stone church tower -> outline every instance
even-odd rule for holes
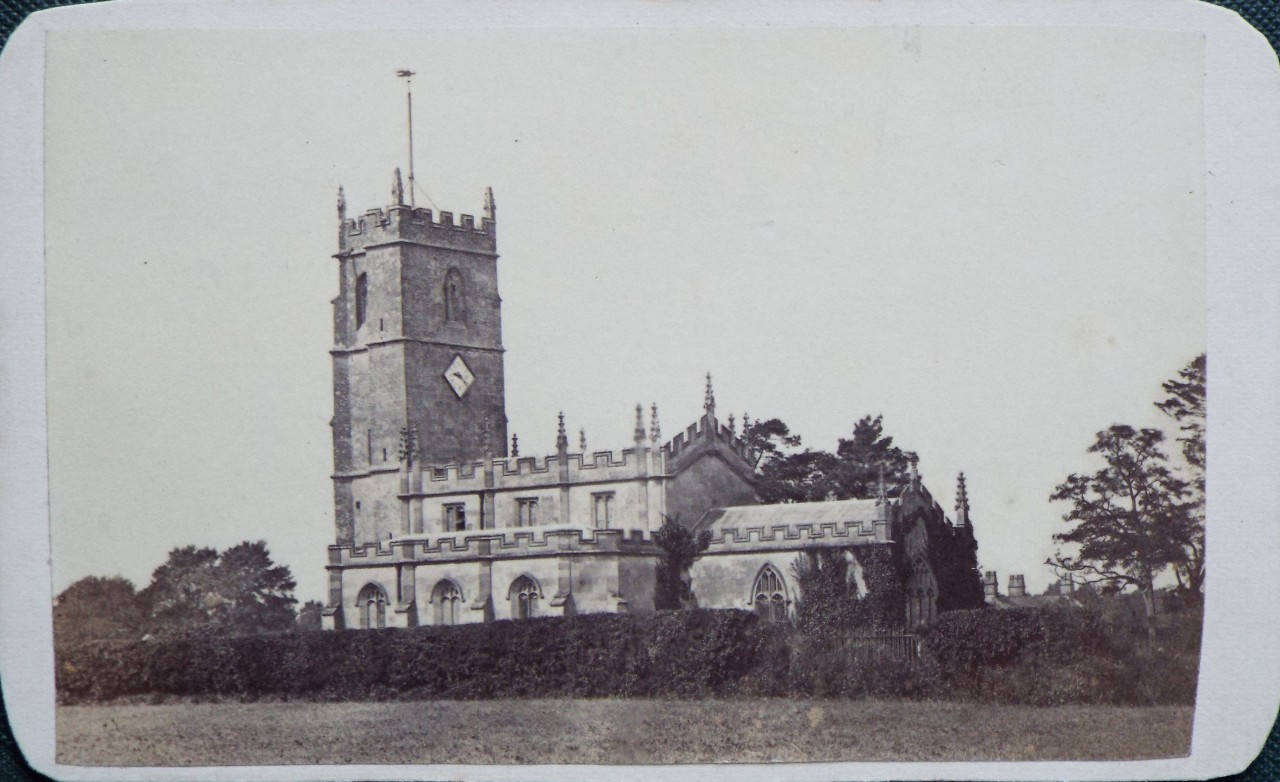
[[[349,217],[339,189],[339,294],[334,300],[333,429],[336,537],[328,552],[329,599],[322,616],[328,629],[445,625],[598,612],[645,614],[659,609],[657,533],[667,518],[709,538],[709,546],[689,571],[697,607],[751,609],[769,621],[793,617],[800,594],[792,565],[817,548],[887,550],[896,575],[884,587],[905,605],[901,621],[908,627],[929,624],[940,610],[983,604],[964,483],[958,487],[958,522],[952,523],[912,469],[912,480],[900,496],[775,505],[757,504],[757,452],[718,417],[709,374],[702,417],[668,439],[662,437],[655,403],[646,424],[643,405],[636,405],[632,442],[617,449],[587,451],[584,440],[572,451],[563,413],[556,417],[557,447],[552,455],[508,454],[494,203],[488,191],[481,218],[407,206],[398,170],[389,207]]]
[[[332,423],[337,543],[351,545],[385,540],[399,531],[401,512],[397,483],[402,461],[427,465],[476,461],[506,455],[507,437],[500,302],[498,293],[495,208],[491,190],[486,191],[483,218],[408,207],[398,168],[393,182],[391,207],[348,218],[341,188],[339,192],[339,296],[332,301],[334,317],[333,376],[335,413]]]

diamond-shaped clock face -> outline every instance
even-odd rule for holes
[[[475,377],[460,355],[456,355],[443,375],[459,399],[463,398],[474,381]]]

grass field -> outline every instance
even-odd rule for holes
[[[538,763],[627,764],[699,762],[953,760],[1052,760],[1137,759],[1182,756],[1190,752],[1191,707],[1132,708],[1104,706],[1020,707],[977,704],[882,701],[804,701],[761,699],[697,701],[547,700],[398,702],[394,703],[253,703],[63,706],[57,710],[58,761],[65,764],[163,766],[302,763],[477,763],[532,764]]]

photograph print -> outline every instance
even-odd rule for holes
[[[1206,339],[1204,37],[1192,33],[1112,27],[462,27],[399,31],[62,30],[49,33],[45,76],[47,380],[57,763],[101,767],[321,764],[623,764],[873,761],[1147,760],[1190,754],[1205,588]]]

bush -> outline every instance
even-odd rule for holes
[[[1045,629],[1038,611],[1028,609],[1002,611],[979,609],[943,613],[925,638],[925,647],[938,664],[945,680],[974,679],[980,670],[1011,665],[1031,646],[1045,640]]]
[[[326,699],[467,698],[562,696],[704,696],[730,692],[761,666],[761,654],[780,654],[772,629],[761,628],[753,612],[704,610],[660,613],[646,618],[603,614],[472,625],[371,631],[232,636],[196,631],[164,639],[129,642],[96,642],[70,646],[58,655],[57,688],[64,703],[152,694],[179,696],[300,697]],[[759,687],[776,690],[778,684],[757,676]]]
[[[708,696],[917,697],[949,696],[1028,705],[1087,704],[1193,704],[1198,660],[1198,617],[1171,619],[1157,646],[1090,610],[1041,609],[1012,611],[982,610],[944,613],[924,640],[921,660],[898,659],[877,645],[873,654],[856,653],[843,637],[813,637],[784,624],[762,624],[751,612],[707,610],[662,612],[649,616],[598,614],[447,627],[230,636],[203,630],[155,640],[86,642],[57,649],[57,690],[62,703],[128,698],[197,698],[346,700],[537,697],[704,697]]]
[[[1199,616],[1187,616],[1172,620],[1163,632],[1164,644],[1153,649],[1131,623],[1099,610],[1054,607],[1037,609],[961,611],[942,614],[925,639],[925,651],[939,668],[944,689],[952,694],[1001,702],[1044,706],[1070,703],[1142,705],[1194,703],[1198,662]]]
[[[1000,668],[1031,658],[1051,663],[1065,664],[1109,652],[1111,648],[1110,636],[1099,615],[1091,610],[1055,608],[999,610],[981,609],[943,613],[925,638],[925,648],[937,661],[946,677],[954,678],[974,675],[979,669]]]
[[[938,669],[928,659],[901,659],[885,647],[863,647],[862,654],[848,644],[856,638],[823,637],[819,639],[804,633],[793,633],[787,638],[791,649],[788,694],[823,698],[900,697],[911,698],[928,697],[938,692]]]

